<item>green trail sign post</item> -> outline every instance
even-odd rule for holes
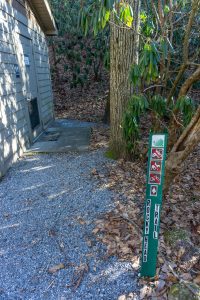
[[[146,197],[144,215],[143,245],[142,246],[141,271],[140,270],[141,276],[155,277],[156,273],[157,252],[158,248],[158,240],[160,225],[160,217],[162,201],[162,194],[164,179],[164,169],[166,156],[167,140],[167,134],[151,134],[149,144],[148,167],[147,180]]]

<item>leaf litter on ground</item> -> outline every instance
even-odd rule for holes
[[[168,295],[171,287],[175,284],[183,282],[186,289],[198,297],[197,292],[191,288],[190,283],[195,284],[200,283],[200,207],[200,191],[199,187],[200,177],[200,171],[198,167],[200,151],[200,146],[189,157],[181,174],[177,177],[168,194],[163,201],[160,230],[158,260],[156,277],[152,279],[142,278],[140,280],[141,287],[140,299],[168,299]],[[117,255],[121,259],[131,261],[134,270],[139,270],[142,245],[143,216],[146,182],[146,172],[147,168],[146,163],[141,161],[129,162],[120,159],[120,160],[108,162],[103,171],[91,170],[91,175],[97,178],[102,186],[105,186],[115,192],[115,209],[105,214],[101,219],[96,221],[96,225],[93,231],[97,239],[107,246],[107,256]],[[97,149],[99,140],[104,141],[102,144],[108,145],[108,132],[103,139],[102,131],[97,129],[93,134],[91,149]]]
[[[176,179],[163,203],[161,219],[157,272],[156,277],[152,279],[140,278],[141,290],[140,299],[168,299],[168,295],[171,287],[183,281],[200,285],[200,255],[199,251],[200,247],[200,190],[199,186],[200,178],[199,158],[200,154],[200,146],[189,157],[182,172]],[[107,246],[107,256],[117,255],[121,259],[131,261],[134,270],[139,270],[142,243],[143,215],[146,181],[146,162],[142,161],[128,162],[123,160],[111,161],[104,167],[104,172],[100,172],[96,169],[91,169],[91,176],[96,177],[99,181],[101,186],[108,188],[114,191],[116,195],[114,200],[116,205],[114,210],[104,215],[101,219],[96,222],[96,226],[93,232],[97,239]],[[57,99],[57,116],[62,117],[95,122],[103,119],[106,102],[107,93],[102,90],[99,95],[99,86],[91,93],[92,85],[90,90],[83,92],[82,90],[65,90],[64,95],[62,93],[62,87],[55,92]],[[92,151],[101,148],[108,149],[110,132],[109,127],[99,122],[99,126],[93,127],[90,149]],[[126,299],[134,299],[131,295],[121,295]],[[144,119],[143,130],[148,134]],[[76,280],[72,280],[72,286],[76,287]],[[144,139],[145,145],[148,143],[147,138]],[[87,92],[91,94],[89,98]],[[81,219],[79,222],[84,223]],[[77,281],[79,286],[79,278]]]

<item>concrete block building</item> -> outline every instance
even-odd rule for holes
[[[54,111],[50,72],[48,53],[48,49],[46,39],[46,35],[57,35],[55,22],[48,2],[47,0],[0,0],[0,177],[4,175],[9,166],[27,149],[54,118]]]

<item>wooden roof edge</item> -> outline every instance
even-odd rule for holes
[[[50,5],[47,0],[28,0],[30,6],[35,14],[36,17],[42,29],[46,35],[50,35],[50,36],[59,34],[58,33],[56,24],[51,10]]]

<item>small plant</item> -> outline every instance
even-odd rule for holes
[[[105,152],[105,157],[110,159],[117,160],[118,157],[116,155],[112,150],[109,150]]]
[[[167,99],[159,95],[155,95],[148,99],[142,94],[140,95],[133,95],[127,106],[124,116],[122,125],[123,129],[123,133],[126,144],[126,148],[129,155],[137,157],[138,155],[138,148],[137,146],[140,139],[140,118],[142,114],[149,112],[151,113],[152,122],[153,126],[151,129],[153,132],[168,131],[168,122],[165,120],[169,121],[173,111],[176,110],[180,117],[183,122],[183,126],[186,127],[191,120],[195,112],[195,106],[192,100],[187,97],[183,97],[179,98],[175,104],[171,104],[170,109],[167,105]]]
[[[166,99],[164,98],[160,95],[156,95],[151,98],[150,99],[149,104],[149,108],[156,114],[158,115],[156,116],[162,117],[166,116],[167,112],[167,110]]]
[[[125,111],[122,125],[123,129],[123,135],[126,142],[127,153],[131,154],[136,155],[137,151],[137,141],[139,140],[140,136],[140,128],[139,126],[140,116],[148,109],[149,105],[147,100],[145,96],[143,95],[133,95],[127,106],[127,110]]]
[[[180,97],[176,103],[175,105],[175,109],[182,114],[182,116],[183,122],[185,127],[189,124],[195,112],[195,107],[194,103],[191,98],[190,98],[186,96],[184,97]]]
[[[162,125],[160,125],[164,123],[160,122],[167,116],[167,110],[166,99],[160,95],[154,95],[149,101],[149,110],[151,111],[152,121],[152,131],[156,133],[156,132],[160,132],[161,128],[162,130]]]

